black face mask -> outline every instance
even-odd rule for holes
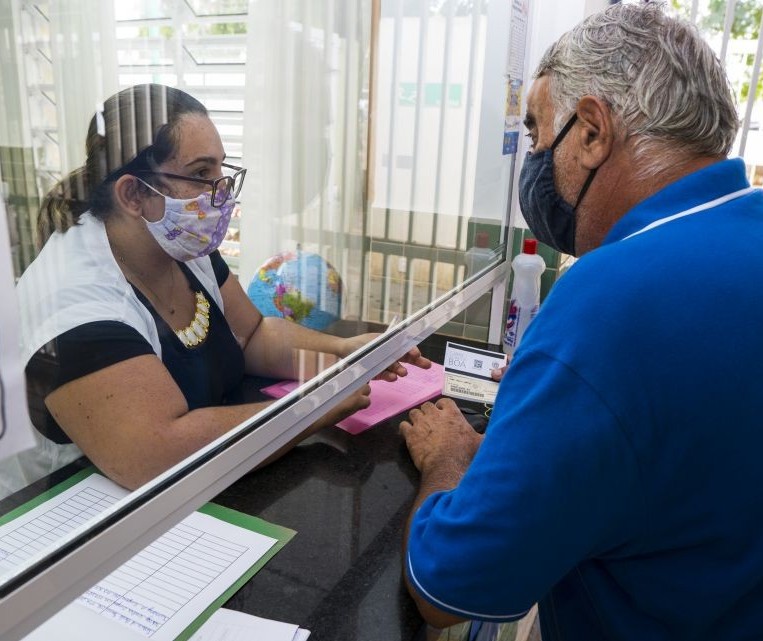
[[[554,179],[553,153],[576,121],[577,115],[573,114],[554,140],[549,149],[533,153],[528,152],[520,172],[519,197],[521,211],[531,231],[538,240],[563,253],[575,255],[575,246],[576,210],[588,189],[596,173],[596,169],[591,170],[579,194],[574,207],[563,200],[556,189]]]

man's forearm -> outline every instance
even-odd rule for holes
[[[426,403],[410,412],[408,421],[401,422],[400,427],[413,461],[421,475],[419,490],[411,511],[403,540],[403,563],[408,566],[408,545],[411,529],[416,513],[424,501],[435,493],[453,490],[458,486],[482,443],[484,437],[473,430],[452,399],[442,398],[433,403]],[[407,567],[404,567],[404,575],[410,593],[425,620],[431,625],[440,628],[456,624],[462,620],[437,608],[426,601],[408,580]]]
[[[410,583],[407,571],[407,552],[409,536],[412,522],[418,509],[425,500],[434,493],[451,490],[456,487],[467,469],[454,463],[445,461],[422,474],[419,491],[412,507],[406,526],[405,534],[403,538],[403,572],[406,585],[411,596],[415,602],[420,613],[427,623],[435,628],[442,629],[460,623],[463,619],[440,610],[426,601]]]

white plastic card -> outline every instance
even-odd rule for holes
[[[444,375],[443,394],[451,397],[490,404],[494,403],[498,388],[498,383],[491,378],[491,370],[503,367],[506,363],[506,355],[500,352],[495,352],[449,342],[446,347],[444,362]]]

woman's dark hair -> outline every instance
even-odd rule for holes
[[[97,218],[105,220],[113,210],[113,182],[123,175],[142,170],[151,170],[172,156],[177,148],[177,123],[183,115],[191,113],[208,115],[206,108],[196,99],[179,89],[155,84],[146,84],[130,87],[107,99],[101,109],[92,118],[87,132],[85,165],[75,170],[53,187],[43,200],[37,222],[37,241],[40,248],[54,231],[63,232],[77,222],[80,215],[88,210]]]

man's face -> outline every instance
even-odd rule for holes
[[[554,181],[557,192],[565,202],[573,206],[577,201],[590,172],[581,162],[580,132],[581,122],[579,118],[553,152]],[[549,77],[541,76],[533,82],[527,95],[527,110],[525,120],[525,125],[532,143],[531,153],[548,150],[555,140],[557,133],[554,129],[554,119],[555,115],[549,89]],[[607,229],[602,229],[591,205],[591,191],[590,188],[576,212],[576,231],[575,244],[577,256],[598,245]],[[565,123],[574,113],[563,114]],[[596,188],[595,180],[591,187]]]
[[[553,123],[554,115],[549,94],[549,81],[547,77],[543,76],[533,82],[527,94],[527,109],[524,123],[528,131],[528,136],[532,142],[531,152],[542,151],[548,149],[554,140]]]
[[[556,136],[554,129],[554,111],[549,91],[549,77],[542,76],[533,82],[528,93],[525,125],[533,144],[531,152],[543,151],[550,148]],[[572,128],[554,150],[554,180],[557,191],[566,202],[573,205],[587,176],[587,171],[582,169],[576,159],[577,141],[575,134],[578,122]],[[565,114],[565,121],[573,114]]]

